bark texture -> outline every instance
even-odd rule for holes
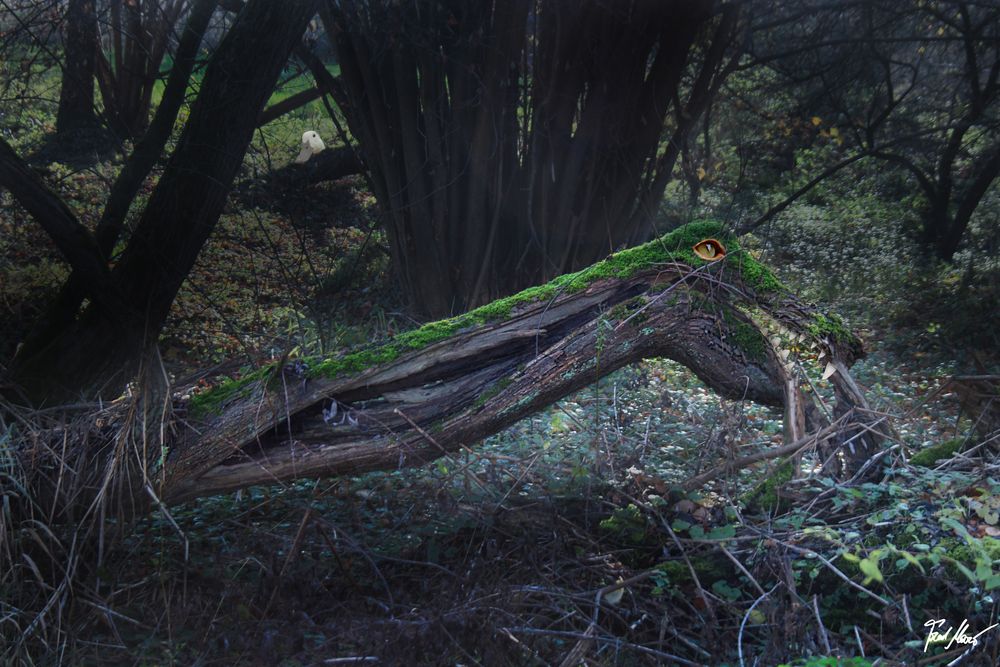
[[[467,309],[589,264],[613,250],[646,239],[679,153],[679,147],[735,63],[732,47],[739,28],[739,4],[645,1],[631,3],[531,1],[446,3],[352,0],[325,5],[324,20],[336,41],[344,88],[345,114],[362,151],[384,218],[394,265],[414,306],[435,318]]]
[[[69,0],[65,20],[64,48],[65,60],[63,68],[56,125],[58,135],[66,135],[82,130],[88,130],[99,126],[94,110],[94,84],[95,68],[98,49],[97,33],[98,27],[95,0]]]

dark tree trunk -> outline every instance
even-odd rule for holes
[[[218,0],[196,0],[177,48],[174,62],[159,106],[149,129],[135,148],[112,187],[96,232],[95,239],[102,261],[109,259],[115,245],[119,240],[130,205],[160,155],[172,131],[194,68],[200,43]],[[46,313],[33,327],[19,353],[25,358],[30,358],[42,350],[74,322],[86,293],[80,272],[75,269]]]
[[[94,79],[97,54],[97,17],[94,0],[69,0],[65,20],[64,51],[64,62],[56,124],[58,134],[63,136],[82,130],[92,130],[99,125],[94,110]]]
[[[968,227],[973,214],[992,183],[1000,176],[1000,146],[996,146],[976,163],[972,171],[975,175],[958,198],[956,210],[948,225],[940,230],[935,240],[935,248],[939,258],[950,262],[957,251]]]
[[[136,139],[142,136],[148,125],[153,91],[176,24],[188,5],[187,0],[158,0],[154,2],[142,2],[111,0],[109,15],[109,55],[99,50],[96,71],[109,124],[120,136]]]
[[[265,0],[253,0],[244,8],[208,66],[202,88],[180,140],[111,277],[127,308],[112,319],[92,305],[86,308],[77,320],[31,356],[18,355],[13,370],[14,378],[36,402],[44,400],[51,402],[104,394],[119,395],[125,380],[132,377],[157,338],[178,290],[221,214],[227,195],[257,123],[258,116],[295,44],[299,41],[307,21],[314,14],[319,0],[298,0],[276,3]]]
[[[732,61],[727,53],[738,28],[736,5],[681,2],[602,3],[597,0],[489,3],[483,0],[453,5],[351,1],[338,3],[336,13],[323,16],[337,44],[348,107],[344,110],[371,174],[376,196],[382,208],[394,266],[415,307],[431,316],[463,311],[502,295],[589,264],[614,249],[648,236],[656,210],[677,158],[677,148],[727,74]],[[674,138],[662,153],[657,153],[665,125]]]
[[[929,257],[933,256],[946,261],[951,257],[943,257],[944,243],[952,227],[952,220],[949,211],[949,202],[946,196],[939,193],[929,200],[922,216],[920,232],[918,238],[921,249]]]

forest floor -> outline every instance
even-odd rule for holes
[[[947,385],[950,376],[970,370],[970,356],[923,316],[902,327],[871,308],[880,295],[846,290],[832,298],[863,334],[870,353],[853,372],[898,434],[875,482],[834,483],[807,454],[802,477],[779,485],[782,461],[766,462],[715,480],[707,490],[685,493],[680,483],[728,458],[756,452],[781,441],[781,414],[754,404],[720,400],[682,366],[658,359],[625,369],[463,453],[424,468],[266,487],[198,500],[145,517],[108,553],[62,629],[47,635],[52,659],[67,664],[205,665],[424,664],[626,665],[655,664],[801,665],[998,664],[1000,630],[984,632],[977,646],[927,642],[929,631],[968,622],[966,634],[981,632],[997,621],[1000,553],[1000,487],[993,442],[965,455],[955,453],[975,441],[974,426]],[[290,352],[327,355],[413,327],[394,294],[373,200],[360,178],[278,191],[263,175],[293,158],[303,126],[333,134],[329,121],[308,110],[259,134],[229,208],[177,301],[162,342],[163,360],[178,379],[198,372],[206,384]],[[0,203],[0,354],[5,359],[66,272],[50,242],[3,194]],[[108,182],[120,164],[103,162],[82,167],[50,162],[44,174],[89,225],[98,217]],[[802,363],[820,398],[831,398],[819,366]],[[810,268],[795,261],[775,266],[792,285]]]

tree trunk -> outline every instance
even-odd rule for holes
[[[196,0],[178,46],[164,93],[148,131],[138,143],[112,186],[95,234],[100,261],[106,263],[119,239],[131,204],[155,163],[160,157],[174,127],[178,112],[182,106],[204,32],[217,4],[217,0]],[[87,293],[82,274],[75,268],[53,302],[32,329],[18,353],[23,358],[29,358],[39,353],[72,324]]]
[[[936,238],[935,248],[939,259],[950,262],[957,251],[975,211],[991,185],[1000,175],[1000,145],[997,145],[983,155],[982,159],[977,160],[972,171],[975,175],[958,197],[956,211],[948,226]]]
[[[110,4],[110,59],[103,51],[99,51],[96,71],[109,124],[120,136],[139,139],[147,128],[153,91],[175,26],[188,4],[187,0],[163,0],[142,3],[113,0]]]
[[[58,134],[64,136],[83,130],[95,129],[99,124],[94,113],[94,80],[97,51],[97,18],[94,0],[69,0],[65,19],[64,62],[56,124]]]
[[[258,116],[292,50],[317,7],[319,0],[296,0],[281,3],[253,0],[244,8],[208,66],[199,97],[193,105],[189,121],[128,244],[110,275],[127,308],[112,319],[92,306],[48,344],[30,356],[17,356],[12,375],[34,401],[62,402],[82,396],[119,395],[126,380],[132,377],[157,339],[175,295],[216,224],[257,123]]]
[[[384,218],[395,269],[413,305],[432,317],[457,312],[586,265],[611,251],[646,237],[676,160],[676,144],[692,127],[730,69],[729,49],[738,28],[738,6],[682,2],[603,3],[596,0],[492,3],[480,0],[451,7],[429,3],[338,2],[337,13],[324,15],[329,33],[335,36],[348,105],[344,112],[363,153]],[[660,156],[657,151],[664,131],[675,137]]]
[[[780,325],[797,337],[808,337],[839,366],[831,380],[846,408],[864,406],[864,398],[846,369],[861,352],[860,342],[833,319],[800,302],[780,288],[766,270],[727,238],[730,252],[725,260],[706,264],[689,250],[699,236],[724,237],[719,227],[700,223],[612,257],[587,269],[452,319],[433,323],[381,345],[331,359],[281,363],[191,397],[184,388],[151,434],[134,419],[141,394],[130,396],[76,424],[68,457],[55,460],[47,452],[67,452],[62,426],[37,435],[17,452],[42,497],[55,504],[52,514],[70,516],[107,483],[105,471],[128,460],[131,477],[121,482],[116,506],[143,508],[147,495],[171,503],[251,485],[418,465],[466,447],[627,364],[649,357],[668,357],[686,365],[719,395],[797,410],[801,396],[766,337],[746,312],[753,312]],[[880,443],[878,428],[869,428],[849,444],[869,455]],[[135,440],[135,454],[117,454]]]

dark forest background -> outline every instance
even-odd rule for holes
[[[924,647],[927,619],[985,628],[998,621],[1000,370],[1000,4],[977,0],[582,0],[286,0],[0,0],[0,659],[15,664],[657,664],[996,664],[1000,641],[988,632],[975,645]],[[783,409],[728,396],[699,364],[647,358],[531,408],[511,427],[484,430],[425,467],[293,480],[220,494],[159,495],[191,471],[171,432],[235,432],[227,402],[254,382],[305,386],[320,366],[351,374],[394,361],[396,354],[491,322],[502,299],[596,265],[611,254],[708,222],[741,254],[774,271],[773,286],[832,315],[789,333],[756,296],[737,308],[710,289],[719,326],[753,328],[807,403],[799,422],[836,426],[847,391],[866,418],[850,428],[880,445],[832,470],[820,446],[774,454],[800,437]],[[594,311],[597,357],[603,353],[602,321],[627,321],[628,312]],[[326,148],[296,162],[305,132],[317,132]],[[498,375],[476,399],[480,411],[509,381]],[[857,333],[866,353],[836,356]]]

